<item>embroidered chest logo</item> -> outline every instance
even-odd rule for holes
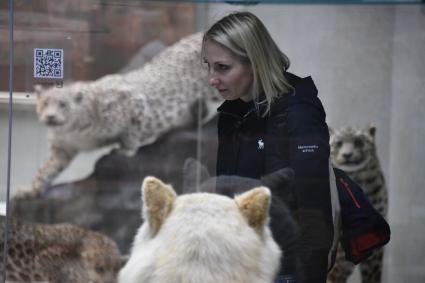
[[[259,139],[257,142],[257,149],[261,150],[264,149],[264,143],[262,139]]]

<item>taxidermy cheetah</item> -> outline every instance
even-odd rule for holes
[[[70,224],[36,224],[11,222],[8,232],[6,274],[7,282],[38,282],[61,283],[80,283],[84,282],[99,283],[114,283],[119,270],[123,264],[123,259],[115,242],[100,233],[89,231]],[[4,282],[3,273],[4,267],[3,263],[5,216],[0,216],[0,228],[1,238],[0,246],[1,258],[0,265],[2,273],[0,279]]]
[[[375,139],[376,129],[373,125],[363,129],[354,129],[349,127],[330,131],[331,159],[333,166],[345,171],[350,177],[362,187],[366,196],[371,204],[385,217],[387,216],[388,201],[387,190],[377,153]],[[379,249],[374,254],[364,261],[360,263],[360,269],[362,278],[362,282],[371,283],[377,283],[381,282],[381,277],[383,261],[383,250]],[[343,250],[340,245],[338,251],[335,265],[328,276],[328,280],[333,283],[342,283],[347,281],[354,268],[353,264],[345,260]]]
[[[204,122],[213,116],[221,99],[216,90],[209,86],[207,81],[208,71],[201,64],[201,51],[202,33],[197,33],[181,40],[163,51],[142,67],[128,73],[108,75],[92,82],[76,82],[61,88],[44,89],[36,86],[37,102],[37,113],[40,121],[48,127],[49,155],[47,160],[39,169],[27,195],[36,195],[43,191],[62,170],[67,167],[73,158],[81,151],[89,150],[112,144],[119,144],[116,152],[132,156],[139,147],[152,143],[163,134],[172,129],[194,123],[197,117],[192,111],[199,101],[205,108]]]
[[[172,187],[153,177],[148,177],[144,180],[142,189],[143,215],[145,221],[136,235],[130,257],[126,264],[119,274],[119,283],[215,283],[219,282],[246,283],[272,283],[279,269],[281,251],[272,237],[268,225],[270,200],[271,196],[269,189],[265,187],[257,187],[233,198],[211,193],[196,193],[177,196]]]

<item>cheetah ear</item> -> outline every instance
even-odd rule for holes
[[[173,207],[174,202],[176,198],[176,194],[172,187],[163,183],[163,182],[158,179],[154,177],[149,176],[144,179],[142,187],[143,217],[148,223],[151,232],[151,236],[154,237],[157,233],[171,211]]]
[[[34,87],[34,93],[35,93],[37,98],[39,98],[41,96],[42,92],[44,92],[46,88],[45,88],[40,84],[35,84]]]
[[[265,187],[256,187],[234,198],[236,203],[238,206],[240,211],[250,226],[256,230],[257,232],[261,233],[268,220],[270,203],[271,199],[271,193],[269,189]]]
[[[372,138],[375,138],[376,131],[376,127],[373,123],[369,123],[367,128],[368,132]]]

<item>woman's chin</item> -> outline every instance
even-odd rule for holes
[[[227,91],[219,91],[220,96],[224,99],[227,100],[233,100],[238,99],[234,97]]]

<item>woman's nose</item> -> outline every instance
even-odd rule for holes
[[[217,86],[219,83],[220,82],[218,78],[214,76],[210,76],[208,80],[208,83],[212,86]]]

